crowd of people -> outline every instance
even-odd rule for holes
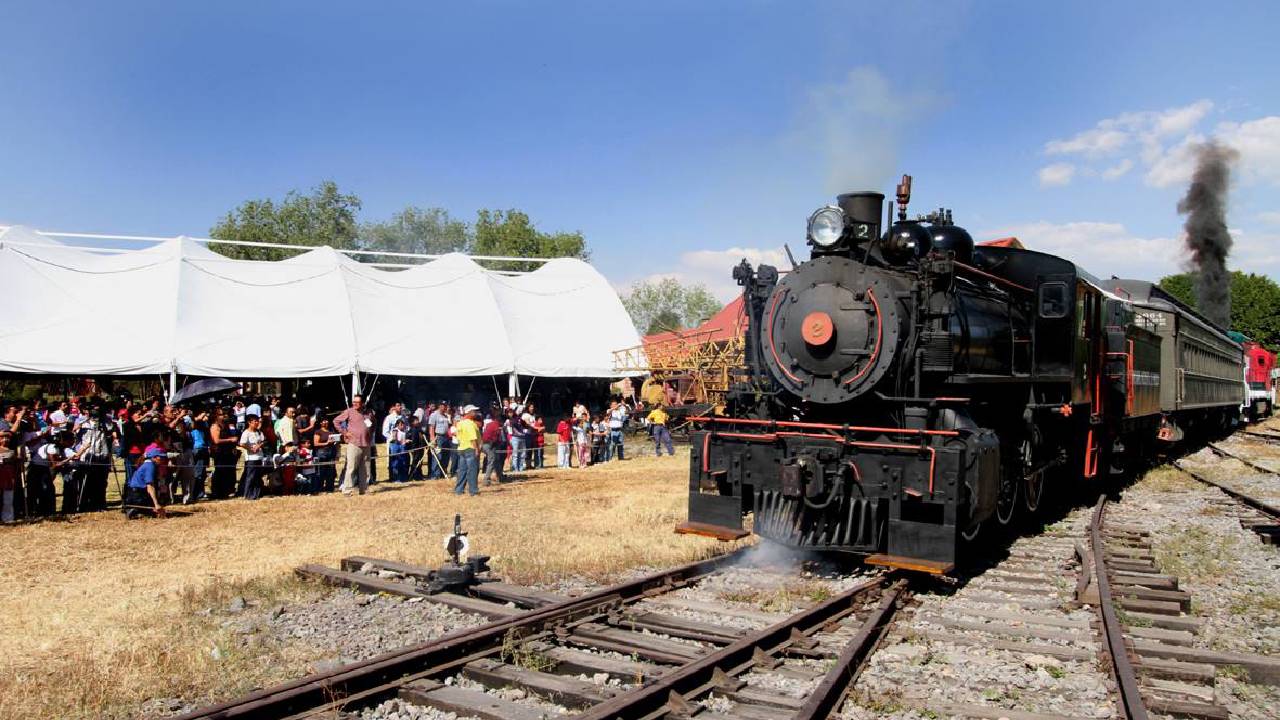
[[[121,509],[130,517],[165,514],[167,505],[240,497],[253,501],[266,494],[366,493],[376,477],[379,437],[384,441],[390,483],[453,478],[455,494],[478,494],[480,486],[503,482],[507,473],[545,468],[548,435],[556,445],[556,464],[565,469],[625,459],[624,430],[635,421],[649,429],[657,454],[674,452],[665,411],[660,405],[645,413],[616,400],[604,411],[593,414],[582,401],[575,404],[570,414],[550,427],[534,405],[510,398],[485,408],[421,402],[412,409],[397,401],[379,415],[357,394],[342,411],[283,402],[283,398],[236,397],[230,402],[178,407],[157,398],[142,403],[126,397],[115,403],[72,397],[54,404],[6,405],[0,421],[0,520],[106,510],[109,481],[122,464]],[[62,478],[61,509],[57,508],[57,477]]]

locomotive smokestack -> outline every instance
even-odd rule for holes
[[[1237,151],[1213,141],[1198,146],[1196,167],[1186,194],[1178,203],[1178,212],[1188,216],[1184,226],[1187,244],[1196,276],[1196,293],[1199,309],[1208,319],[1225,328],[1229,328],[1231,315],[1230,280],[1226,262],[1232,243],[1226,221],[1226,207],[1231,164],[1238,156]]]
[[[878,236],[883,214],[883,208],[885,196],[881,193],[872,191],[865,191],[841,194],[837,196],[837,204],[851,220],[854,224],[865,224],[869,226],[870,231],[865,237],[871,238]]]

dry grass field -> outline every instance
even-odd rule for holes
[[[476,553],[491,555],[496,574],[523,584],[579,574],[603,581],[637,565],[665,566],[694,560],[731,549],[717,541],[672,534],[673,525],[685,518],[687,450],[673,458],[647,457],[585,469],[534,471],[522,481],[483,490],[479,497],[454,497],[446,480],[392,487],[380,482],[367,497],[332,495],[199,504],[187,516],[127,522],[117,511],[0,529],[0,606],[5,608],[7,632],[0,633],[0,717],[128,717],[145,701],[154,697],[221,698],[304,674],[313,660],[287,648],[260,648],[256,654],[212,652],[228,645],[226,631],[206,611],[237,595],[264,602],[283,602],[317,596],[325,590],[293,578],[292,567],[305,562],[335,564],[343,555],[362,554],[433,565],[443,560],[441,546],[455,512],[461,512]]]

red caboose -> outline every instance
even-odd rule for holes
[[[1256,342],[1246,340],[1243,344],[1246,360],[1245,380],[1248,386],[1248,406],[1246,411],[1251,420],[1271,415],[1274,402],[1274,387],[1273,372],[1276,367],[1277,356]]]

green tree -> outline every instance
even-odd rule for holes
[[[1164,277],[1158,283],[1159,287],[1172,295],[1179,300],[1188,305],[1196,307],[1194,279],[1191,273],[1181,273]]]
[[[477,214],[477,220],[472,230],[473,238],[471,252],[476,255],[550,258],[555,257],[577,257],[585,260],[589,257],[584,238],[580,232],[547,234],[536,229],[526,214],[516,209],[502,210],[481,209]],[[502,262],[493,264],[494,269],[527,271],[536,269],[541,263],[518,263]]]
[[[637,330],[646,335],[664,331],[689,329],[699,325],[721,309],[722,305],[702,284],[685,285],[673,278],[665,278],[655,281],[644,281],[634,284],[623,300]]]
[[[404,253],[443,254],[451,252],[468,252],[471,244],[471,236],[466,222],[452,218],[447,210],[440,208],[423,209],[413,206],[409,206],[386,221],[361,224],[358,243],[359,249]],[[414,262],[409,259],[380,256],[359,256],[363,262]]]
[[[1268,277],[1258,274],[1233,271],[1231,275],[1231,314],[1232,328],[1274,350],[1280,347],[1280,285]],[[1193,276],[1188,272],[1161,278],[1160,287],[1184,302],[1196,307]]]
[[[270,199],[250,200],[228,213],[211,228],[210,235],[213,239],[278,243],[303,246],[329,246],[339,249],[355,248],[358,233],[356,217],[362,203],[356,195],[341,193],[334,181],[324,181],[305,195],[292,190],[278,203]],[[278,260],[298,254],[288,250],[209,243],[210,249],[232,258],[258,260]]]

